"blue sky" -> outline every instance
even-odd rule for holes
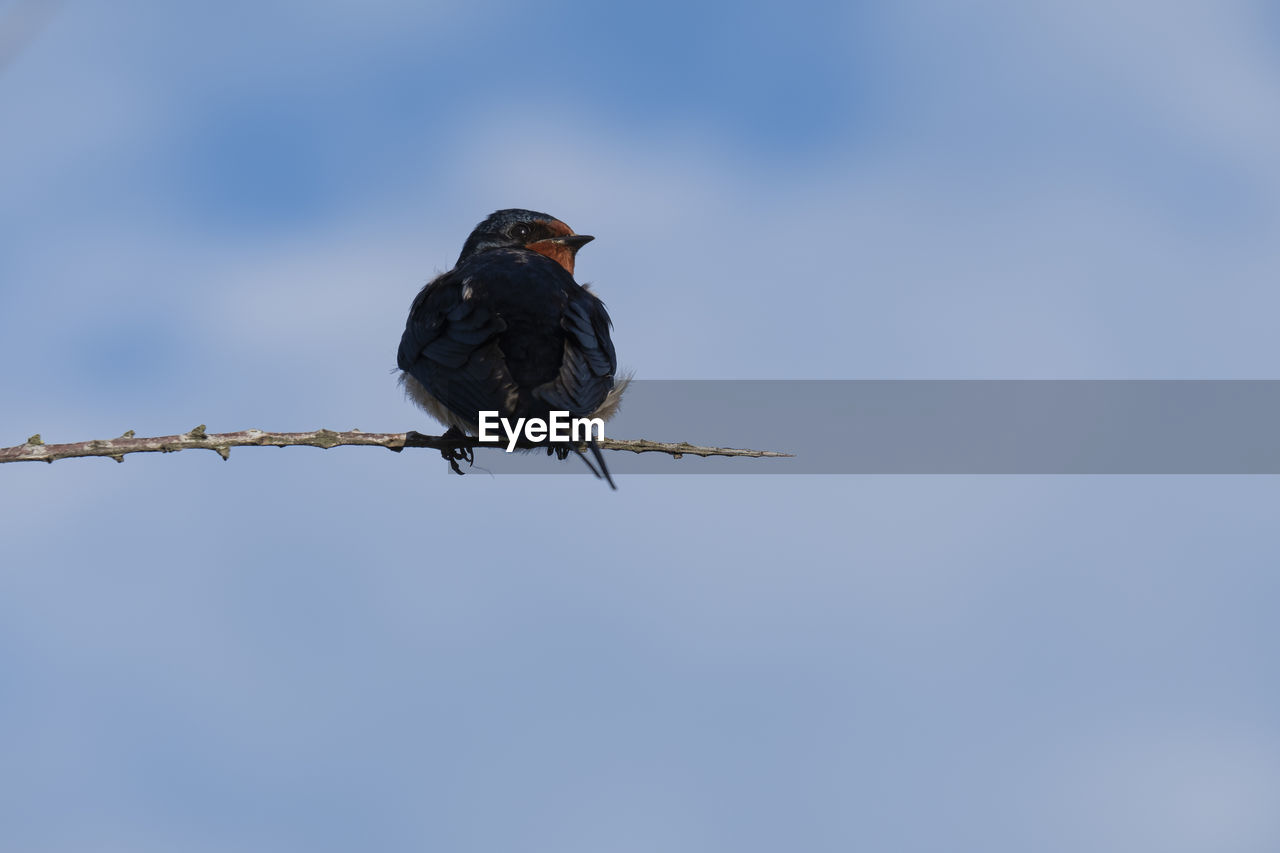
[[[20,850],[849,850],[1270,850],[1280,844],[1280,705],[1274,664],[1278,483],[1263,477],[624,477],[616,494],[587,477],[450,477],[427,455],[296,449],[128,458],[3,467],[0,481],[0,842]],[[611,308],[620,360],[643,378],[1276,378],[1280,197],[1280,29],[1261,2],[643,4],[222,3],[215,7],[66,1],[0,74],[0,445],[191,429],[429,428],[390,375],[406,309],[418,286],[451,264],[471,226],[497,207],[530,206],[596,236],[577,266]]]

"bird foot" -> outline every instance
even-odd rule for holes
[[[459,447],[455,448],[441,449],[441,455],[450,465],[452,471],[460,476],[464,474],[458,463],[466,462],[470,468],[474,463],[474,449],[469,447]],[[463,439],[467,436],[458,427],[450,427],[441,437],[449,439]]]

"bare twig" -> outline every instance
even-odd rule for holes
[[[145,452],[173,452],[192,449],[210,449],[227,459],[232,447],[255,446],[308,446],[326,449],[339,446],[380,446],[397,452],[409,446],[444,450],[501,446],[469,437],[459,438],[424,435],[416,432],[400,433],[368,433],[357,430],[339,432],[325,429],[309,432],[267,432],[255,429],[219,434],[207,434],[203,424],[184,434],[154,437],[136,437],[131,429],[119,438],[62,444],[45,444],[37,433],[24,444],[0,449],[0,462],[43,461],[51,463],[59,459],[90,456],[109,457],[121,463],[125,454]],[[636,439],[603,439],[598,442],[601,449],[630,451],[636,453],[657,452],[680,458],[685,454],[699,456],[786,457],[790,454],[772,451],[698,446],[686,443],[667,443]],[[519,447],[534,447],[523,443]]]

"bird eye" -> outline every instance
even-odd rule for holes
[[[529,237],[533,231],[528,224],[522,223],[518,223],[511,227],[509,234],[514,238],[521,239]]]

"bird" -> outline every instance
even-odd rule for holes
[[[576,253],[595,237],[575,233],[566,223],[548,214],[519,208],[497,210],[473,228],[453,268],[430,280],[414,298],[396,356],[405,395],[449,429],[445,436],[478,435],[479,412],[498,411],[499,417],[548,419],[550,411],[567,411],[571,417],[611,418],[617,411],[630,376],[618,377],[617,358],[611,335],[612,321],[601,299],[574,278]],[[576,448],[572,448],[595,474],[617,489],[593,437],[588,442],[600,471]],[[457,461],[473,461],[469,450],[442,450],[455,473],[462,473]],[[571,447],[548,447],[563,460]]]

